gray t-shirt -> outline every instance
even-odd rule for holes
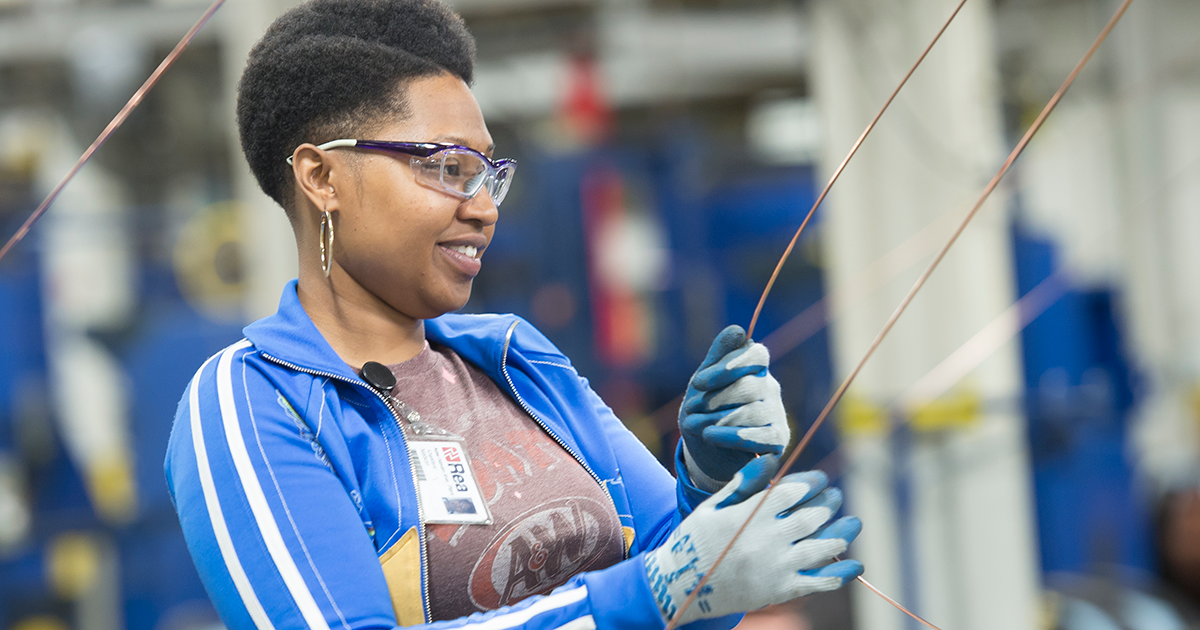
[[[422,421],[461,436],[494,522],[489,525],[427,524],[430,605],[433,620],[445,620],[509,605],[536,594],[545,594],[581,572],[605,568],[623,560],[624,544],[620,522],[610,499],[586,470],[480,369],[466,362],[448,348],[429,343],[415,358],[389,367],[398,380],[392,395],[420,413]]]

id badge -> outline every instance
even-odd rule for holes
[[[395,411],[407,421],[410,434],[408,441],[409,454],[416,473],[416,482],[425,524],[492,524],[489,508],[483,498],[462,438],[448,431],[424,422],[418,412],[406,403],[393,398]]]
[[[492,520],[464,446],[460,441],[448,440],[414,439],[409,441],[409,449],[416,473],[416,480],[426,524],[491,524]]]

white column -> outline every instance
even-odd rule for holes
[[[1024,420],[1013,412],[992,410],[961,419],[961,427],[917,434],[908,461],[911,466],[913,540],[899,536],[892,442],[885,427],[845,435],[850,469],[844,481],[849,512],[863,516],[865,528],[852,553],[865,562],[868,580],[896,597],[915,591],[914,609],[942,627],[1004,630],[1037,626],[1038,586]],[[948,212],[963,215],[1003,160],[1004,149],[990,2],[969,2],[850,165],[824,208],[825,256],[830,290],[846,284],[869,264]],[[1005,194],[996,193],[850,389],[850,408],[884,407],[1015,301]],[[957,2],[950,0],[822,0],[813,4],[813,86],[828,129],[822,169],[829,175]],[[835,370],[842,376],[853,367],[928,260],[930,255],[868,298],[848,307],[832,327]],[[977,400],[1012,400],[1020,391],[1018,347],[1009,343],[966,377],[955,394]],[[897,630],[906,627],[903,615],[864,589],[854,588],[856,616],[860,629]],[[946,238],[955,219],[939,228]],[[903,567],[903,550],[916,566]],[[903,583],[905,573],[916,576],[912,583]]]
[[[1091,66],[1029,149],[1022,171],[1024,224],[1053,239],[1074,282],[1118,290],[1118,313],[1133,366],[1145,380],[1135,418],[1133,443],[1142,473],[1161,490],[1179,483],[1194,483],[1200,467],[1200,414],[1196,397],[1200,376],[1200,299],[1194,279],[1200,275],[1200,251],[1194,244],[1200,229],[1200,81],[1178,69],[1200,57],[1194,26],[1200,18],[1200,5],[1186,0],[1148,0],[1134,4]],[[1036,27],[1027,34],[1026,53],[1039,66],[1061,67],[1069,60],[1063,50],[1085,50],[1111,7],[1077,3],[1028,9],[1021,22]]]
[[[1113,39],[1117,51],[1117,98],[1113,101],[1119,154],[1125,158],[1120,164],[1122,224],[1126,252],[1127,313],[1135,362],[1147,380],[1144,399],[1138,410],[1137,444],[1143,470],[1163,488],[1179,483],[1195,483],[1200,467],[1200,411],[1197,396],[1200,379],[1200,297],[1196,284],[1200,263],[1195,237],[1200,231],[1200,83],[1194,75],[1178,70],[1197,59],[1195,25],[1200,16],[1200,6],[1185,0],[1158,0],[1135,4]]]

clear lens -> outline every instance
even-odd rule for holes
[[[484,186],[495,204],[499,206],[507,194],[516,163],[505,161],[495,169],[476,153],[459,149],[447,149],[427,158],[413,157],[411,161],[412,171],[416,179],[425,185],[444,190],[455,196],[465,199],[473,198]]]
[[[496,206],[500,206],[507,194],[512,181],[512,176],[515,171],[515,164],[506,164],[499,167],[492,178],[488,180],[488,192]]]
[[[457,149],[448,149],[441,152],[441,182],[445,188],[467,199],[473,197],[484,183],[488,173],[488,165],[478,155]]]
[[[441,170],[442,172],[441,155],[435,155],[425,158],[415,156],[411,158],[410,163],[411,169],[415,179],[424,185],[436,189],[444,189],[441,179]]]

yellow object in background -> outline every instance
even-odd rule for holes
[[[1200,382],[1192,386],[1190,394],[1190,399],[1192,415],[1193,420],[1199,432],[1200,430]]]
[[[191,217],[181,230],[173,252],[173,259],[176,278],[179,287],[189,305],[205,316],[216,321],[240,321],[244,316],[245,278],[243,259],[243,232],[240,218],[244,212],[241,202],[227,201],[206,206]]]
[[[982,402],[980,397],[976,392],[962,391],[942,397],[919,408],[911,417],[910,424],[915,432],[925,433],[969,428],[980,421]]]
[[[967,428],[979,423],[982,411],[982,398],[974,391],[959,391],[923,405],[910,415],[908,421],[911,429],[919,434]],[[846,395],[839,405],[839,426],[843,434],[849,437],[881,436],[889,432],[889,408],[861,397]]]
[[[845,395],[839,405],[840,410],[838,415],[839,425],[842,433],[848,437],[863,437],[884,435],[888,430],[888,414],[886,408],[861,397]]]
[[[47,547],[45,563],[48,583],[56,595],[65,599],[76,600],[91,589],[100,572],[101,552],[96,540],[90,535],[77,532],[60,534]]]
[[[136,516],[137,508],[137,494],[134,480],[133,462],[126,454],[109,454],[95,462],[87,472],[89,489],[89,495],[93,502],[97,515],[109,523],[119,524],[132,522]]]
[[[70,630],[69,624],[56,617],[48,615],[36,615],[21,619],[12,626],[12,630]]]

